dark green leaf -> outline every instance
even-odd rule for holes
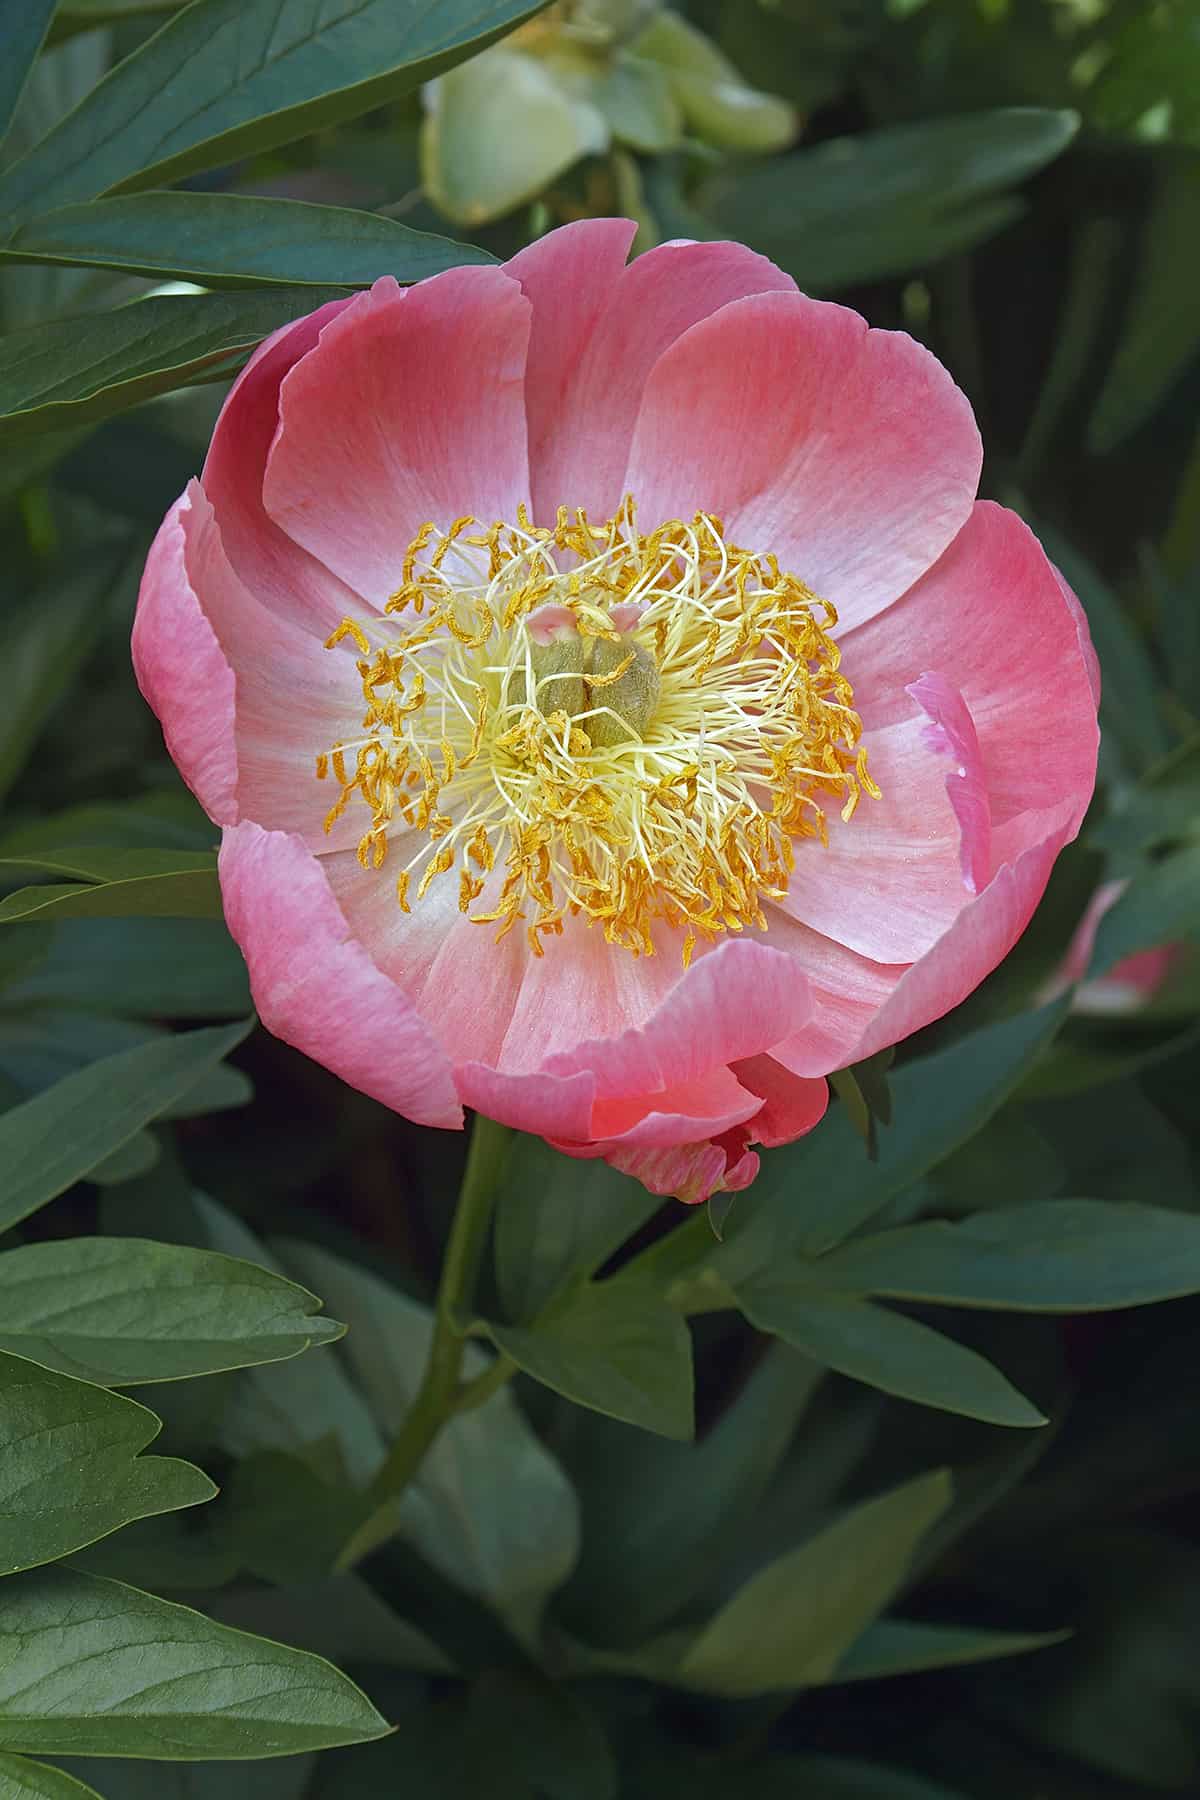
[[[336,1565],[340,1552],[362,1517],[359,1497],[335,1455],[315,1451],[308,1460],[269,1449],[243,1457],[232,1471],[223,1498],[217,1538],[235,1552],[239,1567],[262,1580],[283,1587],[323,1580]],[[235,1618],[228,1621],[260,1630],[270,1630],[259,1621]],[[303,1644],[307,1647],[329,1652],[329,1646]]]
[[[0,1352],[0,1573],[5,1575],[65,1556],[137,1519],[210,1500],[218,1490],[200,1470],[176,1459],[138,1455],[159,1433],[162,1421],[134,1401]]]
[[[177,1591],[191,1596],[228,1585],[245,1567],[225,1529],[226,1503],[222,1496],[217,1506],[163,1514],[133,1524],[71,1556],[68,1566],[93,1574],[129,1582],[157,1593]]]
[[[886,1494],[861,1503],[796,1550],[768,1565],[748,1582],[690,1644],[669,1679],[706,1692],[741,1697],[827,1681],[850,1646],[899,1589],[922,1537],[949,1505],[952,1492],[948,1473],[936,1470]]]
[[[89,1063],[141,1045],[169,1043],[172,1034],[160,1027],[74,1009],[10,1004],[0,1010],[0,1070],[23,1095],[40,1091]],[[246,1104],[253,1094],[248,1078],[228,1064],[217,1064],[158,1116],[163,1120],[193,1117]],[[3,939],[10,942],[16,934],[9,933]]]
[[[21,436],[101,419],[146,399],[194,381],[233,373],[240,358],[273,330],[313,310],[332,295],[324,288],[276,288],[260,294],[150,297],[92,317],[83,331],[75,320],[57,320],[0,336],[0,442],[6,446]]]
[[[458,265],[492,262],[490,253],[408,227],[391,218],[348,208],[237,194],[169,192],[132,195],[68,207],[33,218],[4,245],[4,256],[18,260],[99,266],[136,274],[190,280],[212,288],[299,284],[320,286],[365,287],[384,274],[408,284]]]
[[[736,1284],[797,1247],[814,1254],[840,1241],[974,1134],[1008,1097],[1040,1050],[1049,1042],[1066,1013],[1065,1001],[998,1022],[929,1057],[906,1064],[890,1076],[896,1122],[881,1136],[879,1162],[868,1163],[850,1120],[834,1111],[813,1134],[794,1147],[769,1154],[753,1191],[753,1203],[736,1210],[727,1229],[726,1243],[709,1251],[708,1264],[720,1281]]]
[[[291,1581],[286,1587],[245,1589],[216,1598],[209,1609],[221,1622],[252,1631],[342,1663],[359,1663],[439,1675],[454,1674],[453,1665],[425,1634],[393,1612],[366,1582],[352,1573],[302,1581]]]
[[[1048,552],[1082,602],[1101,667],[1100,719],[1103,732],[1119,745],[1133,770],[1144,770],[1165,753],[1169,744],[1156,699],[1156,678],[1147,650],[1116,596],[1096,570],[1065,538],[1038,521],[1036,526]]]
[[[531,1792],[550,1800],[618,1800],[618,1774],[602,1728],[579,1696],[531,1671],[498,1671],[486,1674],[473,1686],[467,1712],[468,1754],[478,1770],[470,1791],[478,1794],[497,1758],[513,1765],[514,1792]]]
[[[1026,1653],[1064,1641],[1071,1632],[1024,1633],[883,1618],[870,1625],[839,1663],[831,1678],[835,1682],[878,1679],[925,1670],[968,1664]]]
[[[786,1272],[764,1272],[737,1290],[738,1302],[756,1328],[780,1337],[819,1363],[901,1398],[1000,1425],[1029,1427],[1047,1423],[1044,1416],[984,1357],[921,1323],[847,1294],[815,1294],[789,1282]]]
[[[1101,921],[1097,931],[1088,977],[1101,977],[1126,956],[1200,932],[1200,844],[1170,853],[1138,873]]]
[[[690,1444],[634,1431],[595,1414],[577,1420],[568,1442],[569,1468],[580,1490],[584,1527],[579,1565],[555,1603],[555,1610],[575,1633],[591,1644],[637,1644],[662,1627],[712,1579],[723,1546],[741,1541],[754,1525],[757,1509],[811,1399],[820,1371],[782,1344],[775,1344],[759,1359],[745,1385],[712,1428]]]
[[[44,916],[119,916],[222,917],[222,909],[214,855],[206,852],[174,851],[128,851],[86,847],[79,850],[48,851],[38,856],[0,856],[0,879],[8,869],[38,868],[72,877],[71,883],[24,888],[0,901],[0,923]]]
[[[1054,1046],[1043,1066],[1032,1071],[1022,1089],[1022,1096],[1037,1100],[1083,1094],[1094,1088],[1125,1081],[1180,1056],[1200,1042],[1200,1022],[1164,1038],[1156,1036],[1149,1042],[1131,1050],[1110,1050],[1065,1038]]]
[[[1055,1200],[975,1215],[957,1223],[932,1221],[857,1240],[808,1265],[805,1274],[817,1286],[840,1293],[864,1292],[964,1306],[1050,1312],[1095,1311],[1149,1303],[1200,1291],[1200,1218],[1147,1205],[1125,1205],[1083,1200]]]
[[[1158,171],[1154,200],[1144,227],[1140,266],[1123,334],[1096,400],[1089,427],[1089,445],[1100,453],[1111,450],[1150,416],[1200,349],[1200,320],[1191,301],[1200,270],[1192,227],[1200,207],[1200,159],[1180,157],[1164,163]],[[1181,267],[1181,258],[1191,259],[1189,268]]]
[[[210,1252],[134,1239],[106,1237],[43,1242],[0,1254],[0,1347],[70,1375],[113,1386],[177,1379],[283,1360],[342,1335],[342,1326],[316,1314],[321,1302],[306,1290],[248,1262]]]
[[[226,1018],[249,1010],[250,996],[244,961],[222,922],[206,920],[147,919],[69,919],[54,925],[50,946],[36,970],[5,994],[6,1006],[64,1003],[135,1018]],[[44,928],[29,923],[0,936],[3,942]]]
[[[581,1161],[564,1156],[541,1139],[521,1133],[512,1139],[497,1202],[495,1237],[496,1276],[505,1309],[514,1322],[531,1319],[570,1276],[590,1276],[627,1238],[651,1217],[662,1203],[633,1178],[622,1175],[601,1160]]]
[[[0,1229],[7,1229],[50,1200],[127,1142],[136,1132],[170,1106],[247,1035],[251,1021],[179,1035],[166,1044],[156,1042],[95,1062],[0,1117],[0,1165],[4,1170],[4,1187],[0,1195]]]
[[[0,1753],[0,1800],[102,1800],[95,1791],[58,1769],[17,1756]]]
[[[118,572],[118,561],[110,554],[97,554],[93,566],[41,590],[7,623],[4,659],[0,677],[0,799],[8,793],[22,769],[46,717],[88,655],[102,626],[104,602]]]
[[[103,1784],[103,1800],[311,1800],[310,1782],[318,1758],[311,1753],[246,1764],[215,1762],[188,1765],[110,1758],[63,1758],[74,1775]],[[929,1796],[927,1800],[945,1800],[945,1796]]]
[[[502,1391],[450,1421],[425,1459],[418,1478],[393,1513],[392,1529],[409,1538],[432,1565],[468,1591],[486,1597],[520,1632],[532,1632],[546,1599],[572,1567],[579,1546],[576,1497],[555,1459],[543,1448],[521,1414],[510,1392]],[[343,1361],[370,1405],[385,1439],[395,1436],[414,1396],[428,1354],[431,1314],[374,1274],[314,1246],[288,1240],[275,1247],[286,1269],[313,1283],[347,1321],[348,1337],[333,1355]],[[469,1380],[489,1366],[482,1352],[469,1345],[463,1375]]]
[[[115,1186],[147,1174],[157,1163],[160,1153],[159,1143],[151,1132],[143,1130],[139,1132],[118,1150],[93,1167],[88,1173],[88,1180],[101,1187]]]
[[[410,0],[401,8],[391,0],[329,0],[316,10],[308,0],[195,0],[107,77],[89,97],[0,181],[0,208],[19,215],[92,198],[113,189],[161,185],[316,132],[373,109],[457,63],[541,8],[537,0]]]
[[[530,1375],[576,1403],[672,1438],[689,1439],[693,1431],[692,1363],[690,1336],[686,1324],[657,1297],[640,1295],[609,1284],[583,1285],[528,1329],[489,1323],[488,1330],[496,1344]]]
[[[806,291],[826,291],[923,266],[988,237],[1021,213],[1021,202],[1003,194],[1061,153],[1074,135],[1079,119],[1072,112],[1016,107],[953,118],[925,120],[831,141],[714,180],[705,207],[714,234],[745,238],[787,268]]]
[[[3,55],[0,59],[0,144],[6,135],[27,77],[40,49],[55,9],[56,0],[0,0],[0,42],[3,46]]]
[[[1200,830],[1200,735],[1193,736],[1149,769],[1136,786],[1130,785],[1115,796],[1110,814],[1098,821],[1091,835],[1102,847],[1124,852],[1144,851]]]
[[[106,1579],[59,1569],[43,1569],[6,1583],[0,1625],[0,1739],[7,1747],[36,1753],[151,1756],[163,1760],[252,1759],[374,1739],[390,1728],[354,1684],[323,1660],[214,1623],[194,1611]]]
[[[84,803],[9,826],[0,838],[0,856],[28,858],[32,863],[40,853],[57,856],[64,843],[91,854],[95,849],[160,851],[164,849],[192,851],[211,851],[217,831],[191,794],[181,787],[143,794],[134,799]]]

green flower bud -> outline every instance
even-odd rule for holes
[[[795,139],[799,123],[794,109],[784,100],[746,85],[737,69],[705,35],[672,10],[663,7],[630,45],[632,55],[660,64],[666,72],[672,92],[688,124],[698,137],[718,148],[741,152],[764,153],[784,148]]]
[[[459,225],[476,225],[498,217],[534,198],[582,157],[607,149],[610,131],[601,112],[584,98],[567,90],[538,55],[497,45],[426,86],[427,114],[422,126],[421,155],[423,181],[432,203]]]

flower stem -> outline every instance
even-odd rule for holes
[[[466,1326],[489,1227],[497,1184],[511,1132],[508,1128],[477,1115],[472,1132],[466,1166],[451,1227],[437,1295],[432,1336],[422,1381],[399,1433],[366,1496],[367,1519],[342,1558],[356,1558],[391,1532],[376,1529],[376,1515],[402,1495],[443,1426],[463,1404],[475,1404],[511,1375],[514,1367],[504,1357],[464,1389],[460,1385]]]

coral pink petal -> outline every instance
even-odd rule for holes
[[[1051,563],[1051,568],[1061,593],[1075,624],[1078,642],[1084,661],[1095,706],[1099,707],[1102,683],[1099,659],[1092,642],[1084,608],[1056,565]]]
[[[361,836],[364,821],[351,813],[342,817],[330,838],[322,828],[337,793],[316,780],[316,755],[350,734],[362,711],[361,684],[350,643],[328,652],[305,628],[259,604],[242,584],[227,561],[211,507],[199,483],[193,481],[176,511],[183,534],[183,568],[234,681],[234,712],[231,738],[225,720],[194,671],[178,693],[173,716],[186,716],[186,709],[219,719],[231,751],[236,751],[236,818],[249,818],[270,829],[298,832],[318,852]]]
[[[798,1077],[771,1056],[762,1055],[734,1064],[733,1071],[741,1085],[761,1097],[763,1104],[753,1118],[749,1135],[755,1142],[771,1147],[789,1143],[811,1131],[823,1118],[829,1102],[828,1084],[823,1078],[811,1079]]]
[[[435,881],[407,915],[397,903],[394,872],[418,855],[417,875],[433,853],[424,835],[393,836],[384,870],[363,870],[354,852],[341,852],[323,859],[332,890],[352,930],[384,973],[403,990],[455,1064],[478,1061],[495,1065],[501,1062],[501,1049],[532,959],[524,934],[516,929],[495,942],[496,925],[475,924],[459,910],[457,878],[449,873]],[[496,904],[505,872],[502,866],[495,871],[477,904],[481,912]]]
[[[595,519],[611,516],[623,496],[627,458],[644,386],[656,361],[685,331],[729,303],[760,292],[795,292],[794,281],[764,258],[739,245],[725,242],[663,244],[624,266],[635,228],[629,221],[603,220],[572,224],[527,247],[505,266],[533,303],[526,395],[535,518],[552,523],[559,504],[585,507]]]
[[[455,1072],[459,1095],[466,1105],[514,1128],[556,1139],[585,1141],[589,1138],[596,1080],[589,1072],[559,1078],[537,1073],[508,1074],[479,1061],[459,1065]]]
[[[563,935],[551,940],[544,958],[527,957],[520,987],[497,1060],[507,1070],[526,1070],[553,1065],[558,1053],[571,1054],[583,1040],[613,1038],[646,1022],[677,985],[682,972],[680,936],[661,932],[658,955],[636,957],[627,952],[615,953],[599,929],[582,918],[566,916]]]
[[[946,791],[959,825],[961,841],[960,856],[963,884],[972,896],[981,892],[991,874],[991,828],[990,805],[977,735],[972,717],[960,692],[938,672],[926,672],[906,689],[931,721],[922,730],[922,741],[934,752],[948,759],[951,765],[946,777]]]
[[[835,606],[843,629],[869,618],[908,589],[944,551],[969,516],[981,468],[981,443],[969,404],[940,364],[905,334],[869,330],[856,312],[796,294],[772,293],[735,301],[685,333],[661,357],[649,376],[635,430],[625,482],[652,523],[709,510],[721,517],[731,538],[755,550],[777,554],[782,564]]]
[[[666,1090],[635,1099],[598,1099],[594,1105],[589,1136],[607,1146],[671,1146],[705,1137],[714,1138],[752,1118],[761,1109],[762,1097],[740,1084],[736,1076],[726,1067],[717,1067],[692,1080],[678,1083]]]
[[[828,846],[809,838],[795,843],[795,867],[779,909],[879,964],[911,963],[939,939],[969,898],[962,876],[962,832],[947,787],[945,758],[925,740],[926,722],[913,719],[865,735],[869,769],[882,794],[876,801],[863,793],[849,822],[832,809],[827,816]]]
[[[1012,861],[1004,863],[980,897],[970,902],[931,952],[902,976],[893,992],[866,1029],[848,1060],[859,1060],[911,1035],[957,1006],[1008,953],[1024,931],[1044,891],[1055,858],[1079,828],[1073,802],[1067,801],[1054,813],[1038,815],[1037,835],[1030,824],[1021,835],[1033,839]]]
[[[743,1151],[731,1165],[725,1146],[705,1141],[670,1148],[612,1147],[604,1152],[607,1161],[618,1170],[637,1179],[653,1194],[672,1197],[691,1205],[706,1203],[717,1191],[739,1192],[752,1184],[759,1171],[759,1158],[753,1151]],[[570,1153],[570,1146],[558,1145]]]
[[[798,1076],[815,1079],[846,1064],[879,1010],[889,999],[910,965],[877,963],[784,914],[776,905],[766,907],[769,926],[766,942],[792,958],[808,979],[814,1008],[810,1021],[797,1033],[771,1047],[771,1057]]]
[[[246,959],[255,1004],[267,1029],[332,1070],[340,1078],[416,1122],[446,1128],[461,1127],[462,1115],[449,1061],[406,996],[376,966],[362,946],[353,939],[319,863],[298,838],[245,822],[226,829],[218,861],[227,922]]]
[[[199,602],[188,568],[188,531],[191,513],[190,490],[169,510],[151,546],[141,583],[132,636],[133,665],[141,692],[160,721],[169,754],[205,810],[219,824],[236,818],[238,768],[234,737],[235,678]]]
[[[796,1033],[811,1016],[812,1000],[806,976],[791,958],[758,942],[728,940],[695,960],[644,1024],[608,1038],[583,1041],[550,1057],[544,1067],[559,1077],[586,1070],[595,1075],[597,1097],[610,1098],[654,1094],[705,1075],[712,1069],[761,1052]]]
[[[993,837],[1010,819],[1055,808],[1068,795],[1075,798],[1077,822],[1082,819],[1093,790],[1099,737],[1085,620],[1031,532],[1015,514],[990,502],[978,502],[962,531],[939,561],[898,603],[842,640],[842,667],[854,685],[855,701],[868,731],[917,714],[917,704],[906,688],[922,670],[935,669],[962,694],[974,724],[985,771]]]
[[[355,597],[324,567],[284,534],[263,510],[262,489],[268,454],[278,426],[279,385],[290,368],[316,345],[321,329],[353,303],[350,297],[332,301],[272,335],[261,344],[233,386],[218,419],[202,474],[204,488],[219,518],[226,552],[242,581],[266,606],[303,622],[323,638],[354,605]]]
[[[263,491],[266,510],[279,527],[377,608],[400,585],[404,551],[426,520],[445,530],[461,515],[473,515],[486,524],[515,517],[517,505],[528,497],[524,383],[530,308],[518,285],[498,268],[466,267],[447,271],[405,291],[384,277],[325,327],[315,348],[285,376],[279,395],[280,427],[269,455]]]

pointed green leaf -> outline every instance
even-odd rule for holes
[[[57,1769],[22,1757],[0,1753],[0,1800],[102,1800],[95,1790]]]
[[[79,1009],[20,1003],[0,1008],[0,1070],[25,1095],[37,1093],[93,1061],[147,1044],[168,1045],[173,1033],[147,1022],[126,1020]],[[158,1116],[160,1120],[188,1118],[247,1104],[254,1094],[251,1082],[241,1071],[221,1062],[212,1068]],[[0,936],[0,944],[23,940],[23,934]]]
[[[56,0],[0,0],[0,41],[4,48],[0,63],[0,143],[5,137],[26,81],[39,52],[55,10]]]
[[[198,919],[62,919],[53,925],[49,946],[38,967],[5,994],[6,1006],[61,1005],[115,1014],[126,1019],[226,1019],[249,1011],[250,993],[244,961],[222,921]],[[18,934],[0,934],[0,944],[39,929],[30,923]]]
[[[496,1206],[495,1249],[497,1283],[507,1313],[514,1322],[531,1319],[570,1277],[589,1276],[662,1206],[661,1199],[648,1193],[640,1182],[619,1173],[602,1160],[578,1161],[552,1149],[544,1140],[521,1133],[514,1136],[507,1155]]]
[[[0,1167],[4,1172],[0,1198],[0,1229],[7,1229],[59,1194],[120,1148],[144,1126],[176,1101],[246,1036],[253,1021],[242,1020],[233,1025],[180,1034],[166,1043],[156,1042],[95,1062],[0,1116]]]
[[[898,1397],[999,1425],[1026,1427],[1046,1424],[1046,1419],[986,1358],[919,1322],[845,1294],[814,1294],[789,1281],[785,1270],[775,1277],[765,1272],[738,1289],[738,1300],[749,1320],[759,1329],[779,1337],[823,1365]]]
[[[36,324],[0,337],[0,444],[7,445],[24,435],[102,419],[144,400],[191,382],[234,373],[240,359],[270,332],[318,307],[333,294],[325,288],[276,288],[252,294],[169,295],[146,298],[89,317],[86,331],[72,318]]]
[[[713,236],[728,235],[749,241],[792,273],[806,291],[825,291],[918,268],[984,239],[1023,211],[1022,202],[1008,191],[1063,152],[1079,126],[1073,112],[1013,106],[955,117],[920,120],[836,140],[714,177],[707,195],[701,194]]]
[[[963,1665],[1021,1654],[1063,1642],[1071,1636],[1070,1630],[1026,1633],[885,1618],[871,1624],[838,1664],[830,1679],[836,1682],[877,1679],[931,1669]]]
[[[853,1508],[802,1546],[764,1568],[740,1589],[691,1643],[670,1678],[680,1684],[733,1698],[805,1686],[827,1680],[847,1650],[900,1587],[923,1535],[949,1506],[953,1491],[947,1471],[935,1471]]]
[[[8,1574],[65,1556],[137,1519],[210,1500],[217,1488],[199,1469],[177,1459],[138,1455],[160,1433],[161,1421],[136,1402],[0,1352],[0,1574]]]
[[[510,1391],[500,1390],[478,1407],[462,1412],[445,1427],[397,1507],[392,1528],[411,1540],[434,1567],[470,1592],[485,1597],[521,1632],[531,1631],[545,1601],[569,1572],[578,1552],[578,1515],[575,1495],[559,1465],[529,1428]],[[286,1269],[314,1284],[347,1321],[349,1333],[335,1355],[354,1376],[354,1395],[364,1394],[386,1439],[396,1435],[415,1394],[426,1359],[431,1331],[430,1313],[372,1273],[311,1245],[288,1239],[275,1247]],[[488,1367],[486,1356],[473,1345],[468,1345],[463,1374],[469,1380]]]
[[[588,1645],[638,1644],[663,1627],[712,1580],[720,1546],[738,1544],[754,1527],[758,1510],[821,1376],[816,1366],[780,1343],[769,1345],[742,1387],[712,1427],[691,1444],[624,1427],[593,1413],[571,1433],[571,1470],[580,1491],[584,1527],[579,1564],[555,1602],[555,1614]]]
[[[1141,261],[1123,332],[1095,403],[1089,427],[1089,446],[1099,453],[1109,451],[1151,416],[1200,349],[1200,319],[1193,301],[1198,266],[1192,226],[1200,206],[1200,164],[1193,156],[1164,159],[1155,170],[1155,191],[1141,238]]]
[[[121,879],[26,887],[0,900],[0,923],[67,917],[107,917],[148,916],[222,918],[223,912],[214,858],[199,859],[191,868]]]
[[[528,1329],[488,1323],[490,1337],[523,1371],[576,1403],[672,1438],[689,1439],[693,1432],[692,1356],[690,1335],[685,1322],[656,1296],[639,1294],[608,1285],[583,1285]]]
[[[104,604],[118,574],[119,560],[110,553],[97,553],[91,567],[59,577],[58,581],[36,590],[28,603],[15,609],[6,630],[5,652],[0,669],[0,799],[7,794],[17,779],[50,710],[87,657],[103,623]]]
[[[1083,605],[1101,669],[1100,720],[1104,736],[1118,746],[1133,770],[1144,770],[1165,755],[1169,742],[1158,704],[1156,672],[1146,644],[1117,596],[1095,567],[1062,535],[1039,519],[1032,521],[1050,556],[1060,568]]]
[[[181,279],[216,288],[295,284],[321,286],[366,287],[383,274],[411,284],[450,267],[493,262],[489,252],[410,228],[391,218],[343,207],[239,194],[167,192],[130,195],[68,207],[34,217],[2,247],[6,259],[96,266],[155,277]]]
[[[331,1319],[314,1316],[321,1302],[305,1289],[251,1263],[215,1253],[132,1238],[101,1237],[35,1243],[0,1255],[0,1347],[72,1376],[111,1386],[171,1380],[286,1359],[340,1336],[344,1328]]]
[[[935,1054],[906,1064],[889,1076],[895,1122],[881,1135],[879,1161],[870,1164],[850,1120],[840,1111],[832,1112],[819,1129],[796,1145],[768,1155],[753,1191],[753,1202],[735,1210],[727,1226],[725,1244],[708,1249],[707,1265],[722,1281],[736,1285],[756,1269],[770,1267],[795,1247],[814,1254],[841,1240],[972,1136],[997,1111],[1066,1016],[1065,1000],[1032,1013],[1022,1014],[987,1027]]]
[[[1200,1292],[1200,1217],[1150,1206],[1081,1200],[1054,1200],[977,1214],[958,1222],[931,1221],[856,1240],[807,1267],[806,1277],[835,1291],[868,1293],[972,1307],[1055,1312],[1095,1311],[1132,1306]]]
[[[0,1744],[35,1753],[150,1757],[165,1760],[254,1759],[368,1740],[383,1736],[390,1727],[355,1685],[322,1659],[216,1624],[193,1611],[104,1578],[53,1567],[6,1582],[0,1620]]]
[[[314,1800],[311,1784],[318,1758],[314,1752],[243,1764],[229,1762],[177,1764],[106,1757],[63,1758],[73,1775],[102,1785],[102,1800]],[[946,1796],[921,1796],[917,1800],[946,1800]]]
[[[0,181],[0,209],[20,215],[95,197],[112,189],[168,185],[188,174],[266,150],[370,111],[474,53],[541,8],[540,0],[406,0],[328,0],[316,9],[309,0],[195,0],[110,73],[88,97]]]

